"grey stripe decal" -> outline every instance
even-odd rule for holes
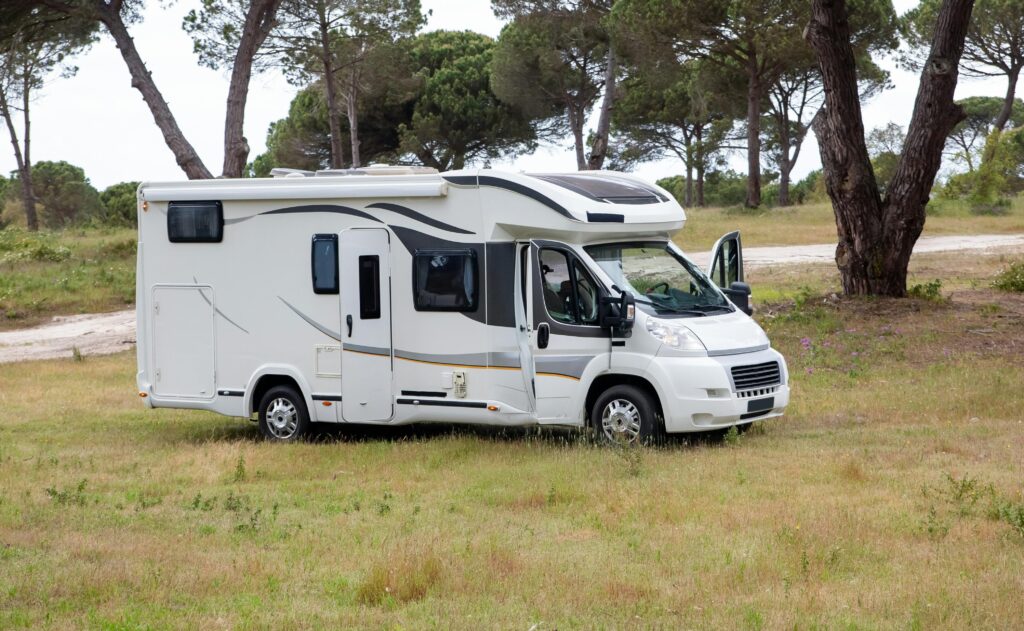
[[[381,202],[368,205],[367,208],[377,208],[387,210],[433,227],[450,232],[461,234],[475,234],[475,232],[456,227],[400,205],[389,203]]]
[[[588,364],[593,360],[595,356],[591,355],[585,356],[535,356],[536,371],[539,373],[551,373],[580,378]]]
[[[277,296],[281,301],[300,317],[312,326],[329,337],[340,342],[341,342],[341,336],[340,332],[336,333],[318,323],[304,314],[280,296]]]
[[[707,355],[710,357],[735,355],[748,353],[766,350],[770,348],[770,344],[757,345],[759,346],[743,348],[732,349],[711,351],[707,351]]]
[[[390,357],[391,353],[391,349],[387,348],[366,346],[343,342],[343,350],[353,351],[366,354],[385,356]]]
[[[215,313],[234,326],[248,335],[250,332],[229,318],[222,312],[218,308],[214,307]],[[200,289],[200,294],[203,299],[208,305],[213,306],[212,302],[206,297],[204,292]],[[193,276],[194,283],[198,285],[199,283],[195,276]]]
[[[464,365],[478,367],[487,367],[488,358],[486,353],[458,354],[449,355],[435,354],[426,354],[397,350],[396,348],[395,356],[400,358],[431,363],[450,364]]]
[[[488,355],[488,365],[498,367],[520,368],[521,366],[519,352],[490,352]]]

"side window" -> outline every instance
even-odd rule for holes
[[[579,261],[563,252],[551,249],[542,249],[540,253],[541,273],[541,281],[545,304],[550,317],[554,320],[565,323],[583,325],[594,325],[598,323],[600,296],[597,285],[592,276]]]
[[[573,266],[577,292],[576,309],[579,319],[579,323],[589,325],[597,324],[599,316],[599,295],[596,284],[590,275],[579,262],[574,260]]]
[[[477,305],[478,281],[476,254],[470,250],[452,250],[450,251],[418,251],[413,257],[413,287],[415,308],[419,311],[474,311]]]
[[[318,294],[339,294],[338,271],[338,237],[334,234],[318,234],[313,236],[312,243],[311,266],[313,291]]]
[[[566,255],[560,251],[549,249],[540,249],[541,284],[545,303],[548,313],[554,320],[567,323],[576,323],[576,317],[573,307],[573,291],[568,262]]]
[[[223,236],[223,209],[221,201],[197,201],[195,202],[170,202],[168,206],[167,221],[168,238],[171,243],[187,243],[191,242],[214,243],[222,242]]]
[[[379,255],[365,255],[358,258],[359,275],[360,319],[377,319],[381,318],[379,259]]]

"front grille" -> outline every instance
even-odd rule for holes
[[[760,364],[744,366],[735,366],[731,368],[731,372],[734,384],[734,389],[738,391],[777,385],[781,384],[781,374],[778,362],[773,361]]]
[[[736,392],[737,398],[745,399],[746,398],[757,398],[769,395],[775,393],[779,386],[769,386],[771,387],[758,388],[747,390],[743,390]]]

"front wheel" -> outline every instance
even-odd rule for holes
[[[591,412],[591,421],[599,440],[608,444],[623,445],[650,444],[662,441],[664,435],[664,428],[656,413],[656,406],[651,396],[643,390],[635,386],[627,385],[619,385],[608,389],[596,401]]]
[[[259,428],[263,436],[268,440],[281,442],[292,442],[297,440],[306,433],[310,425],[309,418],[304,399],[295,389],[289,386],[277,386],[270,389],[261,399],[259,410]]]

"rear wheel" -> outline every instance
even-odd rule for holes
[[[656,406],[651,396],[643,389],[630,385],[618,385],[608,389],[597,399],[591,412],[591,422],[599,440],[607,444],[624,445],[649,444],[662,441],[664,435],[664,428],[656,412]]]
[[[292,386],[275,386],[266,393],[261,400],[259,410],[259,429],[266,440],[282,442],[290,442],[298,440],[309,430],[310,422],[304,399]]]

